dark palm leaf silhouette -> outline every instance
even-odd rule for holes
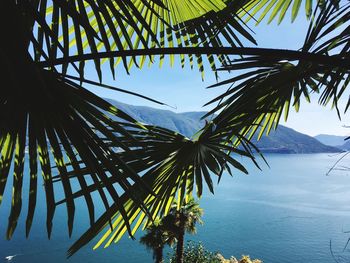
[[[2,41],[1,76],[5,83],[0,100],[1,117],[0,134],[1,156],[0,167],[1,171],[0,180],[0,202],[13,165],[13,184],[12,207],[9,219],[7,238],[11,238],[21,212],[22,204],[22,191],[25,162],[29,162],[30,178],[26,232],[28,236],[30,230],[34,213],[38,188],[37,176],[40,172],[43,176],[47,207],[47,230],[50,237],[55,207],[55,199],[53,183],[53,173],[59,172],[61,181],[67,201],[67,207],[69,234],[72,232],[75,209],[70,179],[66,176],[68,171],[64,163],[67,158],[73,163],[73,171],[78,174],[80,170],[84,168],[89,169],[92,180],[96,183],[106,181],[110,175],[118,178],[118,183],[126,192],[132,184],[128,180],[141,182],[139,176],[120,160],[110,160],[109,155],[114,151],[101,139],[101,135],[119,143],[124,150],[128,149],[118,139],[117,135],[108,131],[109,126],[125,136],[130,136],[122,126],[112,121],[105,112],[112,114],[128,122],[138,123],[129,116],[85,89],[76,83],[63,78],[54,70],[46,70],[36,66],[27,50],[27,28],[16,19],[21,18],[15,2],[8,1],[2,4],[12,11],[14,15],[11,19],[12,26],[5,30],[11,41]],[[114,187],[110,185],[105,187],[106,193],[101,187],[97,190],[107,209],[109,205],[107,201],[108,196],[118,204],[120,195]],[[91,224],[94,220],[94,211],[92,197],[86,191],[85,198],[89,211]],[[79,177],[79,185],[84,192],[87,188],[86,177]],[[120,207],[126,221],[125,211]],[[28,156],[24,153],[28,147]],[[101,169],[101,164],[106,169]]]
[[[150,213],[149,217],[128,197],[122,195],[127,214],[132,217],[133,228],[132,235],[143,223],[147,225],[154,217],[167,215],[174,199],[178,199],[181,205],[187,197],[191,196],[195,185],[198,196],[202,193],[202,182],[206,180],[209,190],[214,191],[210,171],[220,178],[224,169],[230,170],[229,165],[246,172],[244,167],[229,155],[232,154],[245,155],[255,161],[251,150],[255,148],[248,141],[260,126],[260,136],[266,131],[276,127],[283,112],[288,116],[288,109],[292,105],[298,109],[302,95],[308,100],[310,92],[323,92],[322,97],[333,98],[334,106],[345,88],[332,93],[344,79],[338,77],[348,72],[349,59],[347,55],[347,14],[349,10],[348,4],[339,7],[328,1],[326,5],[319,5],[315,10],[314,19],[310,21],[310,28],[303,48],[297,51],[239,48],[228,50],[218,48],[217,50],[245,55],[224,66],[222,70],[246,70],[248,71],[220,84],[235,84],[226,93],[211,102],[219,103],[209,115],[220,110],[219,114],[202,131],[193,141],[161,128],[147,126],[148,131],[133,132],[134,137],[141,139],[135,143],[125,142],[140,159],[136,159],[131,155],[122,153],[122,159],[138,172],[144,171],[143,179],[156,194],[140,194],[140,198],[149,209]],[[114,222],[94,248],[103,245],[108,246],[113,242],[117,242],[128,229],[118,210],[115,206],[107,210],[96,222],[70,249],[69,255],[74,253],[107,227],[111,218]],[[333,30],[342,30],[337,36],[332,35]],[[340,55],[335,53],[340,47],[344,48]],[[81,191],[73,196],[81,196]],[[202,49],[203,54],[209,50]],[[189,53],[196,51],[187,49]],[[170,54],[175,50],[168,50]],[[328,102],[328,98],[322,102]]]
[[[223,40],[234,46],[242,46],[239,36],[255,42],[245,25],[236,14],[245,1],[228,1],[218,0],[212,1],[204,0],[199,2],[193,1],[186,1],[182,3],[175,1],[149,1],[145,0],[137,1],[99,1],[89,0],[76,3],[58,1],[46,2],[27,4],[35,18],[33,25],[35,34],[31,37],[36,51],[35,60],[45,62],[41,64],[49,66],[57,64],[56,59],[60,59],[61,71],[65,74],[69,65],[75,68],[83,79],[85,63],[83,55],[88,54],[93,56],[101,52],[143,50],[153,48],[161,49],[167,47],[216,47],[223,46]],[[138,59],[134,56],[121,53],[117,58],[111,57],[102,60],[96,57],[93,59],[98,76],[102,78],[101,63],[108,59],[112,74],[115,75],[115,66],[122,62],[127,73],[132,65],[142,67],[148,58],[151,64],[154,60],[154,56],[146,53]],[[191,66],[197,62],[200,71],[203,72],[203,56],[190,54],[188,58]],[[208,54],[208,59],[212,69],[215,69],[215,61],[213,55]],[[78,66],[68,60],[73,55],[77,55],[79,59]],[[180,55],[181,66],[185,66],[185,55]],[[217,56],[222,64],[226,61],[225,56]],[[170,63],[174,64],[174,55],[170,55]],[[164,56],[160,56],[160,64],[163,64]],[[49,59],[45,58],[43,50],[49,55]]]
[[[129,223],[134,225],[131,234],[135,233],[143,223],[147,226],[157,217],[161,218],[168,214],[174,200],[178,200],[180,207],[196,190],[198,197],[202,195],[204,181],[210,191],[214,193],[214,186],[211,173],[215,175],[219,181],[225,169],[232,175],[230,165],[246,174],[247,172],[243,165],[233,157],[236,156],[245,156],[256,162],[253,154],[254,146],[248,141],[238,136],[233,140],[227,137],[228,131],[216,129],[213,124],[209,124],[202,131],[196,139],[191,140],[179,134],[160,127],[148,126],[146,131],[129,131],[139,140],[133,141],[127,139],[124,143],[132,149],[132,153],[117,153],[134,171],[144,173],[142,180],[147,183],[155,194],[142,193],[135,187],[135,192],[147,207],[150,214],[148,215],[139,208],[138,204],[126,195],[121,195],[126,212],[133,220]],[[118,242],[127,230],[127,224],[122,218],[117,206],[113,205],[98,219],[94,225],[77,240],[69,250],[69,255],[73,254],[83,246],[93,239],[97,234],[106,229],[106,233],[95,246],[95,249],[103,244],[106,248],[113,242]],[[77,192],[72,196],[77,197],[82,196],[83,192]],[[242,150],[236,147],[239,141],[242,146]],[[95,187],[89,190],[96,191]],[[112,219],[112,227],[109,226]],[[138,158],[133,157],[134,153]],[[114,183],[115,179],[109,182]],[[67,200],[62,200],[63,204]]]

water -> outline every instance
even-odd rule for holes
[[[221,252],[225,257],[247,254],[254,258],[259,258],[268,263],[282,262],[291,263],[299,262],[318,263],[335,262],[331,255],[330,242],[335,256],[342,262],[350,262],[350,253],[342,251],[350,233],[343,233],[350,230],[350,178],[347,172],[333,172],[330,177],[325,175],[327,171],[337,159],[326,154],[315,154],[311,155],[266,155],[271,168],[262,165],[263,173],[247,163],[250,173],[248,177],[238,173],[232,178],[226,174],[216,189],[215,196],[205,193],[200,203],[204,210],[204,226],[199,226],[197,236],[186,236],[187,240],[201,240],[208,249]],[[84,208],[77,207],[76,222],[72,239],[68,238],[64,206],[59,208],[56,214],[52,239],[48,242],[45,232],[45,204],[39,203],[35,216],[35,221],[29,240],[24,239],[24,221],[20,222],[13,240],[0,239],[0,263],[5,256],[19,254],[11,261],[28,263],[47,262],[103,262],[107,263],[112,262],[152,262],[152,254],[142,246],[126,237],[117,244],[105,249],[92,250],[92,243],[67,261],[65,257],[66,250],[88,225],[88,217]],[[4,237],[7,221],[5,214],[9,209],[7,197],[0,209],[0,233]],[[24,215],[26,215],[26,202],[24,202]],[[12,190],[8,186],[7,193]]]

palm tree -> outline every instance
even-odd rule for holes
[[[175,203],[171,209],[168,215],[163,219],[163,223],[165,227],[168,231],[173,233],[176,237],[177,241],[176,256],[176,263],[183,263],[184,253],[184,243],[185,233],[196,234],[196,223],[203,224],[201,218],[203,214],[203,209],[199,207],[199,203],[194,200],[194,198],[190,198],[187,202],[181,205]]]
[[[330,104],[339,112],[338,101],[346,92],[350,78],[350,35],[349,28],[350,4],[344,0],[319,1],[315,4],[310,0],[227,0],[176,1],[164,0],[112,0],[98,1],[94,0],[72,1],[7,0],[0,3],[0,22],[3,26],[2,36],[7,39],[0,42],[0,77],[2,81],[0,103],[0,204],[3,199],[4,190],[13,169],[13,187],[7,237],[11,238],[21,214],[24,176],[29,176],[28,212],[26,216],[26,235],[29,235],[37,201],[38,175],[42,174],[47,207],[47,232],[50,237],[56,205],[64,204],[67,208],[68,234],[72,233],[75,211],[75,199],[81,197],[85,199],[92,227],[71,247],[71,254],[107,228],[106,233],[98,243],[96,248],[106,241],[106,246],[119,239],[126,232],[132,236],[142,223],[156,217],[166,216],[176,195],[181,201],[192,196],[194,186],[201,197],[204,180],[210,191],[214,192],[211,173],[221,178],[224,169],[231,173],[230,166],[242,171],[248,172],[234,157],[242,154],[255,162],[250,138],[257,132],[260,136],[277,127],[282,114],[287,118],[291,105],[298,109],[303,97],[309,102],[311,92],[320,93],[320,105]],[[115,76],[115,66],[121,64],[128,73],[132,65],[141,68],[147,62],[152,64],[158,58],[161,66],[166,56],[174,64],[174,56],[179,56],[181,65],[197,66],[203,76],[205,59],[213,71],[219,62],[223,70],[233,72],[240,69],[238,75],[215,85],[231,85],[227,91],[208,103],[218,103],[209,114],[218,113],[194,138],[190,139],[172,131],[142,124],[84,88],[83,84],[92,84],[100,87],[129,93],[160,103],[154,99],[106,85],[102,82],[107,72],[100,66],[105,62],[109,64],[111,74]],[[303,2],[310,28],[299,50],[285,50],[245,47],[243,39],[256,44],[247,24],[254,21],[258,24],[265,19],[282,21],[289,10],[293,21],[299,13]],[[94,192],[98,193],[105,207],[105,212],[96,221],[93,196]],[[85,72],[86,64],[94,67],[98,81],[89,79]],[[58,183],[62,183],[65,198],[58,201],[54,191]],[[29,162],[29,174],[24,173],[25,162]],[[78,181],[80,189],[71,186],[73,181]],[[29,154],[27,159],[24,152],[27,146]]]
[[[146,233],[145,235],[141,237],[140,242],[153,251],[153,258],[155,259],[155,263],[163,263],[163,250],[165,245],[169,245],[171,246],[174,242],[175,241],[174,237],[171,233],[167,232],[162,222],[158,217],[151,225],[146,228]]]

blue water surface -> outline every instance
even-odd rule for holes
[[[350,235],[350,214],[350,172],[334,171],[328,177],[326,173],[338,158],[327,154],[291,155],[274,155],[266,155],[270,168],[260,161],[262,172],[249,162],[243,160],[251,174],[247,176],[237,172],[232,179],[228,174],[224,174],[220,184],[216,187],[214,196],[206,192],[200,202],[205,211],[204,220],[205,224],[198,227],[198,234],[194,236],[187,236],[186,239],[200,241],[210,250],[219,251],[226,257],[247,254],[254,258],[259,258],[268,263],[284,262],[288,263],[303,262],[313,263],[334,262],[334,257],[341,262],[350,262],[350,253],[343,249]],[[68,238],[65,207],[63,206],[57,208],[51,240],[47,240],[45,219],[46,215],[45,203],[38,201],[33,227],[29,239],[25,239],[25,223],[23,219],[18,223],[18,227],[12,240],[7,242],[4,237],[6,232],[7,218],[10,207],[11,182],[9,181],[6,190],[4,201],[0,209],[0,262],[6,262],[5,257],[9,255],[17,255],[11,262],[37,263],[42,262],[68,262],[72,263],[83,262],[127,263],[140,262],[152,262],[152,253],[136,242],[125,236],[118,244],[105,249],[92,250],[94,243],[88,245],[71,258],[66,260],[66,251],[73,242],[88,227],[89,221],[83,200],[77,202],[75,224],[72,239]],[[27,212],[27,200],[23,199],[23,218]],[[28,192],[28,183],[24,181],[24,197]],[[40,193],[38,200],[44,196]]]

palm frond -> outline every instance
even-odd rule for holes
[[[26,234],[29,235],[37,200],[37,193],[42,190],[38,185],[38,175],[42,173],[47,206],[47,232],[50,237],[56,205],[53,173],[58,173],[66,201],[68,220],[68,231],[70,236],[73,228],[75,205],[73,197],[74,188],[71,180],[67,175],[72,172],[78,175],[85,169],[89,169],[89,176],[78,176],[78,182],[86,202],[90,217],[91,225],[95,220],[94,206],[88,186],[91,181],[97,186],[97,191],[107,210],[112,199],[117,206],[121,206],[120,196],[123,192],[127,192],[133,183],[137,182],[144,187],[139,191],[150,191],[140,178],[138,174],[134,171],[117,156],[112,161],[110,157],[115,150],[108,145],[102,138],[106,137],[124,151],[128,151],[128,147],[123,144],[118,138],[121,134],[125,137],[131,137],[127,130],[120,124],[113,122],[111,115],[133,124],[140,129],[145,128],[129,116],[85,89],[75,82],[66,79],[56,72],[43,69],[35,65],[27,49],[26,37],[28,32],[16,15],[18,11],[16,4],[11,1],[6,1],[5,6],[4,10],[12,9],[11,26],[4,30],[10,41],[0,41],[0,77],[3,82],[0,105],[0,203],[1,203],[7,182],[13,176],[13,189],[11,207],[7,232],[7,239],[11,238],[16,228],[22,209],[22,197],[24,176],[30,176],[29,183],[28,212],[26,222]],[[118,190],[115,186],[107,184],[109,177],[113,177],[122,190]],[[129,220],[124,209],[120,210],[127,225]],[[134,196],[129,196],[144,209],[144,205]],[[29,162],[29,174],[24,172],[24,164]],[[71,163],[71,167],[66,166],[67,159]],[[105,183],[104,189],[98,184]],[[114,129],[114,134],[107,129]],[[2,16],[2,21],[8,19]]]
[[[269,24],[276,19],[279,25],[285,18],[288,12],[290,12],[290,18],[293,23],[300,11],[300,9],[304,8],[305,14],[308,20],[311,18],[314,10],[320,5],[324,6],[328,2],[332,2],[334,6],[338,5],[340,1],[338,0],[319,1],[319,0],[313,1],[315,0],[261,0],[263,1],[255,0],[250,0],[240,11],[240,17],[245,18],[246,23],[252,19],[258,24],[262,22],[265,18]]]
[[[248,141],[242,140],[243,149],[239,149],[229,140],[224,139],[226,134],[224,130],[216,130],[213,124],[208,124],[196,140],[191,140],[179,134],[163,128],[151,126],[146,126],[148,130],[132,133],[139,140],[135,141],[123,142],[131,148],[138,159],[133,158],[129,153],[121,153],[120,158],[138,172],[144,172],[142,178],[149,186],[155,194],[139,193],[139,197],[145,204],[150,212],[148,217],[128,195],[122,196],[127,214],[131,218],[132,234],[136,232],[142,224],[146,226],[156,218],[165,216],[169,211],[175,199],[181,207],[185,200],[192,197],[194,190],[200,198],[203,191],[203,183],[208,186],[209,191],[214,192],[214,187],[212,175],[216,175],[219,181],[224,170],[226,170],[232,175],[229,166],[232,166],[244,173],[248,173],[242,164],[231,155],[243,155],[254,160],[252,145]],[[126,224],[116,206],[111,206],[86,233],[81,236],[70,249],[68,253],[69,257],[94,238],[106,228],[105,234],[96,245],[95,249],[104,244],[105,248],[113,242],[118,242],[127,230]],[[74,197],[82,196],[82,192],[76,192]],[[109,220],[113,222],[109,228]],[[96,190],[92,187],[91,192]]]
[[[128,1],[106,1],[84,0],[85,1],[69,2],[55,1],[49,2],[45,1],[25,2],[24,9],[29,17],[33,18],[33,31],[32,44],[36,61],[45,61],[54,65],[56,59],[60,58],[64,59],[74,55],[82,56],[87,53],[97,54],[103,52],[172,47],[214,47],[223,46],[225,41],[232,46],[242,46],[241,38],[245,38],[254,43],[256,42],[243,22],[236,14],[245,1],[227,1],[219,0],[185,1],[181,2],[169,0],[155,1],[138,0]],[[122,62],[127,72],[133,64],[141,68],[148,58],[150,63],[154,62],[154,56],[145,55],[139,58],[124,56],[118,58],[94,59],[95,69],[101,81],[102,76],[101,63],[108,60],[113,76],[115,66]],[[78,65],[71,63],[62,63],[61,72],[65,74],[70,64],[79,73],[80,77],[84,78],[85,61],[81,60]],[[203,72],[203,60],[201,56],[192,54],[187,57],[192,68],[195,59],[201,72]],[[212,69],[216,69],[214,56],[210,54],[207,57]],[[216,56],[221,64],[228,60],[224,55]],[[185,55],[180,55],[181,66],[185,66]],[[170,55],[170,64],[174,63],[174,55]],[[163,64],[164,56],[160,56],[160,65]]]
[[[243,70],[242,74],[212,86],[231,85],[227,91],[207,104],[219,103],[209,114],[221,111],[213,121],[218,125],[225,125],[229,127],[231,122],[235,123],[238,117],[245,116],[245,123],[242,127],[241,135],[251,138],[258,129],[260,138],[264,132],[270,133],[271,128],[276,128],[283,113],[287,120],[289,109],[293,106],[298,112],[303,96],[306,101],[310,101],[310,93],[320,93],[319,103],[325,105],[332,101],[332,107],[337,107],[337,102],[344,93],[349,81],[350,63],[338,64],[327,63],[324,58],[328,59],[332,58],[348,60],[349,39],[349,21],[350,7],[347,2],[343,6],[337,7],[330,1],[327,6],[322,6],[315,11],[314,18],[310,23],[309,30],[304,44],[300,51],[296,51],[295,57],[288,57],[288,52],[282,52],[272,49],[262,52],[258,55],[248,56],[234,61],[221,70]]]

